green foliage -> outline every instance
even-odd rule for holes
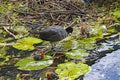
[[[4,60],[0,62],[0,66],[5,65],[3,64],[7,64],[5,63],[10,60],[11,57],[9,56],[10,55],[6,56],[7,50],[10,48],[6,47],[2,47],[4,48],[0,48],[0,58],[3,58]]]
[[[85,44],[94,43],[95,42],[95,38],[93,37],[89,38],[85,38],[78,41],[80,45],[81,44]]]
[[[98,37],[99,36],[94,36],[96,37],[86,38],[82,39],[78,41],[79,47],[84,49],[88,49],[86,50],[91,49],[92,49],[96,47],[94,43],[95,43],[95,42]]]
[[[61,42],[62,46],[63,44],[62,50],[64,51],[68,51],[70,49],[76,49],[80,48],[85,49],[92,49],[96,47],[94,44],[95,43],[97,38],[101,38],[102,36],[100,34],[102,34],[101,31],[103,30],[100,30],[100,32],[99,35],[98,35],[88,38],[81,38],[80,40],[76,40],[76,42],[74,39],[66,41]]]
[[[109,33],[113,33],[117,31],[113,28],[109,28],[111,29],[108,29],[107,33],[108,32]]]
[[[87,65],[82,63],[78,63],[76,64],[72,62],[68,62],[68,63],[59,64],[58,67],[55,72],[57,73],[60,79],[61,80],[74,80],[80,76],[85,74],[89,72],[90,71],[90,67]]]
[[[2,33],[4,31],[0,29],[0,33]]]
[[[0,42],[5,42],[8,41],[12,40],[14,39],[10,37],[8,38],[4,38],[0,37]],[[5,43],[3,43],[3,44],[4,44]]]
[[[80,47],[79,46],[78,41],[74,41],[76,40],[72,41],[72,49],[76,49]]]
[[[27,9],[24,3],[20,2],[16,2],[15,4],[11,2],[7,1],[2,1],[4,2],[0,3],[0,12],[1,16],[0,14],[1,20],[0,24],[1,23],[4,24],[10,24],[16,26],[16,25],[20,25],[21,23],[21,18],[23,22],[23,19],[18,16],[18,12],[14,11],[15,10],[17,9],[18,11],[18,9],[23,10],[27,10]],[[8,23],[6,23],[6,22],[7,22]]]
[[[119,7],[119,2],[116,2],[112,3],[112,6],[115,6],[115,9],[118,9]]]
[[[72,45],[72,40],[67,40],[69,41],[64,41],[60,43],[63,45],[62,49],[63,51],[67,51],[67,50],[71,49]]]
[[[113,13],[115,19],[120,19],[120,9],[115,9]]]
[[[22,10],[27,10],[27,7],[25,5],[25,3],[24,5],[21,1],[21,3],[19,2],[15,4],[11,3],[13,2],[4,1],[1,5],[0,3],[0,13],[5,14],[7,13],[5,12],[10,12],[8,11],[12,12],[14,8],[15,10],[16,8]]]
[[[30,15],[27,16],[26,14],[24,16],[24,12],[26,13],[26,11],[31,12],[34,14],[34,12],[38,12],[36,10],[41,10],[36,8],[35,9],[34,11],[33,5],[34,3],[31,5],[26,5],[26,2],[22,1],[14,2],[7,0],[8,1],[1,1],[4,3],[0,3],[0,19],[2,24],[10,24],[11,29],[7,26],[8,31],[9,29],[16,32],[19,34],[14,36],[18,37],[17,38],[24,34],[25,33],[27,33],[27,31],[25,27],[23,26],[22,22],[25,20],[31,19],[28,21],[31,21],[34,16]],[[71,49],[72,49],[71,51],[66,53],[67,58],[74,59],[80,59],[83,57],[88,55],[88,53],[84,50],[83,49],[92,49],[95,48],[94,44],[97,38],[101,38],[102,34],[102,28],[99,26],[100,24],[103,20],[103,18],[105,18],[104,14],[106,13],[107,8],[103,7],[101,7],[102,12],[106,12],[100,14],[99,12],[97,13],[101,15],[96,15],[100,17],[99,22],[92,22],[91,20],[90,24],[94,23],[92,24],[94,25],[90,26],[91,30],[90,31],[91,37],[89,38],[82,38],[79,40],[75,40],[75,39],[61,42],[61,44],[63,44],[64,45],[62,49],[63,51],[67,51]],[[58,68],[56,71],[60,78],[60,80],[74,80],[78,77],[85,74],[90,71],[90,67],[88,65],[81,63],[76,64],[71,62],[69,63],[58,64]],[[27,57],[21,60],[15,64],[15,66],[19,66],[19,69],[26,70],[36,70],[44,68],[48,66],[53,63],[52,57],[46,56],[45,57],[43,60],[39,61],[33,61],[35,60],[31,57]],[[21,50],[34,50],[34,44],[37,44],[42,42],[42,40],[35,38],[31,37],[28,37],[24,38],[19,40],[18,39],[16,43],[12,45],[15,48]],[[4,47],[0,49],[0,58],[4,58],[5,60],[1,62],[0,61],[0,65],[6,64],[4,63],[10,60],[10,56],[5,56],[7,52],[7,48],[5,47]],[[4,42],[12,40],[11,37],[5,38],[8,34],[8,33],[1,29],[0,30],[0,42]],[[116,7],[114,11],[112,11],[112,14],[117,21],[120,21],[117,19],[120,19],[120,10],[118,9],[119,3],[115,2],[113,5],[117,6]],[[73,21],[69,21],[69,23],[75,21],[75,26],[79,26],[82,23],[81,18],[75,15],[74,16],[70,16],[70,18],[73,18]],[[114,30],[113,28],[108,30],[109,33],[115,32],[115,28]],[[50,25],[52,24],[50,20],[50,22],[46,19],[46,25]],[[109,47],[108,48],[109,50],[113,50],[113,48]],[[89,17],[91,17],[90,13],[86,15]],[[65,23],[64,26],[65,26],[69,25]],[[36,7],[41,7],[37,5],[36,5]],[[30,9],[30,6],[32,6],[32,9]],[[18,12],[20,11],[20,15]],[[22,11],[23,13],[22,15],[21,13]],[[43,22],[45,23],[45,19]],[[84,48],[82,49],[81,49],[79,48]],[[54,53],[53,51],[52,54]],[[29,3],[31,4],[31,2]],[[43,18],[41,19],[43,20]],[[87,21],[89,22],[89,20]],[[72,25],[74,25],[73,23]],[[20,80],[22,80],[21,78]],[[16,10],[18,11],[15,11]],[[53,16],[54,18],[54,15]],[[48,23],[50,24],[47,24]]]
[[[95,43],[98,38],[102,38],[103,32],[103,30],[101,26],[100,27],[100,22],[91,22],[90,30],[89,34],[90,32],[90,37],[88,38],[82,38],[79,40],[78,41],[79,47],[84,49],[88,49],[86,50],[91,49],[92,49],[96,47],[94,43]]]
[[[0,58],[4,58],[4,57],[7,52],[8,48],[6,47],[2,47],[4,48],[0,48]]]
[[[40,43],[43,41],[40,39],[31,37],[28,37],[18,40],[17,41],[14,45],[13,43],[13,47],[20,50],[34,50],[34,46],[32,45]]]
[[[52,58],[49,56],[45,56],[44,59],[40,60],[41,61],[36,61],[31,57],[27,57],[23,59],[22,59],[18,62],[14,65],[16,66],[20,66],[18,68],[22,70],[36,70],[44,68],[52,64],[53,62]]]
[[[109,50],[113,51],[115,49],[112,47],[110,47]]]
[[[93,22],[95,23],[92,22],[90,27],[91,27],[90,33],[92,37],[93,35],[93,37],[95,36],[99,37],[98,36],[100,37],[102,34],[102,27],[100,26],[100,22]]]
[[[112,14],[113,16],[117,23],[118,22],[120,21],[120,11],[119,2],[114,2],[112,5],[115,7],[113,11],[110,12],[111,16]]]
[[[83,57],[88,56],[89,52],[88,54],[85,50],[79,49],[75,50],[70,51],[72,52],[68,52],[65,54],[68,58],[75,59],[79,59]]]
[[[27,33],[28,32],[26,28],[23,26],[15,26],[17,27],[12,26],[12,28],[11,26],[12,30],[16,31],[14,32],[23,33]]]
[[[10,10],[14,8],[14,4],[13,6],[12,3],[6,3],[8,4],[5,3],[1,5],[0,6],[0,13],[3,13],[4,14]]]

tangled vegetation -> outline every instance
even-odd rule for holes
[[[64,79],[69,80],[73,80],[79,77],[80,76],[85,74],[90,71],[90,67],[86,64],[84,64],[84,57],[89,55],[90,54],[86,51],[98,47],[94,44],[98,41],[108,37],[103,37],[104,34],[102,26],[106,26],[107,30],[107,35],[109,35],[115,33],[119,33],[120,29],[120,4],[119,0],[113,1],[115,0],[106,0],[101,4],[98,2],[82,3],[81,0],[50,0],[1,0],[0,3],[0,66],[3,67],[6,65],[14,65],[18,67],[18,69],[25,70],[34,70],[43,69],[49,66],[54,68],[55,66],[55,69],[51,70],[50,68],[50,71],[56,72],[61,80]],[[58,52],[49,50],[48,43],[49,42],[43,41],[37,36],[40,34],[35,34],[40,30],[46,27],[52,25],[60,25],[64,27],[68,27],[69,26],[74,28],[74,32],[68,37],[64,40],[59,43],[63,45],[62,49],[61,47],[62,52]],[[81,35],[80,28],[78,28],[82,25],[87,26],[90,35],[87,39],[85,35]],[[44,59],[37,61],[34,60],[33,57],[35,54],[39,54],[41,53],[44,52],[45,54]],[[39,78],[45,78],[45,73],[47,72],[47,70],[43,72],[42,76],[40,73]],[[57,59],[61,60],[61,62],[55,63],[56,58]],[[19,74],[15,77],[21,79]],[[76,67],[76,69],[75,70],[72,68]],[[69,74],[70,70],[71,71],[73,72]],[[41,46],[45,46],[46,47],[41,47]],[[65,55],[65,59],[64,61],[64,57]],[[58,69],[57,67],[56,65],[58,65]],[[43,73],[44,75],[43,77],[42,77]]]

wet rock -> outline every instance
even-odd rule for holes
[[[94,64],[96,60],[97,60],[107,55],[107,54],[119,49],[120,49],[120,41],[119,40],[117,41],[105,40],[104,42],[100,43],[99,44],[100,47],[92,50],[89,50],[89,54],[90,52],[89,57],[88,55],[85,59],[87,64],[90,65]]]
[[[98,50],[99,53],[107,53],[111,52],[111,51],[113,48],[113,46],[111,45],[106,44],[108,43],[102,43],[102,45]]]
[[[119,49],[120,45],[120,41],[115,41],[117,42],[112,41],[108,41],[110,40],[106,41],[106,43],[102,43],[101,45],[102,45],[98,50],[98,52],[104,54],[102,53],[106,54],[116,50]]]
[[[110,35],[110,40],[120,39],[119,38],[119,34],[115,34],[111,36]]]

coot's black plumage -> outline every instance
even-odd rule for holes
[[[60,41],[65,38],[66,38],[69,33],[72,33],[73,29],[74,28],[69,27],[65,29],[63,29],[63,27],[56,25],[55,26],[51,26],[46,29],[40,31],[39,34],[41,39],[46,41],[55,42]]]

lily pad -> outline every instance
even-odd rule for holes
[[[72,50],[71,52],[67,52],[65,55],[69,58],[74,59],[81,59],[83,57],[88,56],[89,52],[88,54],[85,50],[81,49],[76,49],[78,50]]]
[[[80,76],[85,74],[89,72],[90,71],[90,67],[86,64],[82,63],[78,63],[76,64],[72,62],[66,62],[68,63],[59,64],[58,67],[55,72],[57,73],[60,79],[61,80],[74,80]]]
[[[72,41],[70,40],[68,41],[64,41],[60,43],[63,45],[62,50],[65,51],[69,51],[67,50],[71,49],[72,45]]]
[[[13,47],[20,50],[34,50],[34,46],[32,45],[37,44],[42,42],[42,40],[37,38],[31,37],[27,37],[19,40],[17,40],[17,41],[14,45],[13,43]]]
[[[37,61],[36,61],[31,57],[27,57],[23,59],[22,59],[18,62],[14,65],[16,66],[19,66],[18,69],[25,70],[35,70],[42,69],[52,64],[53,62],[52,57],[48,56],[45,56],[43,60]]]
[[[74,41],[76,40],[72,41],[72,49],[77,49],[78,48],[80,44],[79,45],[78,41]]]
[[[93,49],[98,46],[95,46],[96,39],[101,37],[97,36],[94,36],[96,37],[87,38],[83,38],[85,39],[78,40],[79,47],[84,49],[91,50],[89,49]]]
[[[68,40],[70,41],[64,41],[60,43],[63,45],[62,50],[64,51],[68,51],[70,49],[76,49],[80,46],[79,45],[78,41],[72,40]]]

